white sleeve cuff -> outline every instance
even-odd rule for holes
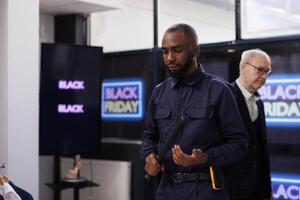
[[[3,188],[4,196],[9,197],[9,199],[16,200],[21,200],[20,196],[19,196],[11,186],[9,183],[4,183]]]

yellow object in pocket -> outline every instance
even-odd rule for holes
[[[212,188],[215,190],[220,190],[224,189],[223,175],[222,172],[221,168],[218,168],[216,167],[211,166],[209,167],[211,180]]]

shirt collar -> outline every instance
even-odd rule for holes
[[[253,95],[253,97],[255,101],[259,100],[260,95],[258,94],[260,93],[256,92],[254,94],[250,92],[241,84],[239,79],[237,79],[236,82],[242,93],[246,100],[249,101],[249,100]]]
[[[195,84],[202,78],[204,74],[204,70],[202,66],[199,63],[198,68],[194,73],[193,73],[189,76],[181,80],[176,79],[172,78],[171,79],[171,88],[173,88],[181,82],[185,83],[186,85],[191,86]]]

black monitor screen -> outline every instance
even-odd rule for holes
[[[102,48],[98,47],[93,47],[69,45],[47,44],[43,44],[41,48],[41,66],[40,89],[40,139],[39,146],[41,155],[65,155],[77,153],[91,153],[97,151],[100,137],[100,70],[102,55]]]
[[[206,54],[206,56],[202,56],[200,59],[199,64],[200,62],[203,68],[206,72],[218,77],[219,77],[227,81],[228,81],[229,77],[228,68],[229,70],[228,64],[230,60],[230,57],[226,54],[225,54],[221,56],[215,56],[210,54]]]
[[[155,70],[153,66],[154,61],[153,51],[142,50],[140,51],[109,53],[104,55],[105,66],[103,68],[102,73],[103,71],[102,91],[101,128],[102,138],[116,138],[140,140],[142,132],[144,128],[145,108],[150,97],[154,85],[161,81],[164,74],[164,69],[161,65],[160,54],[158,56],[159,67]],[[153,81],[155,77],[158,81]]]

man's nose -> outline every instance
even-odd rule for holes
[[[175,58],[173,52],[168,52],[167,57],[167,59],[169,62],[175,60]]]

